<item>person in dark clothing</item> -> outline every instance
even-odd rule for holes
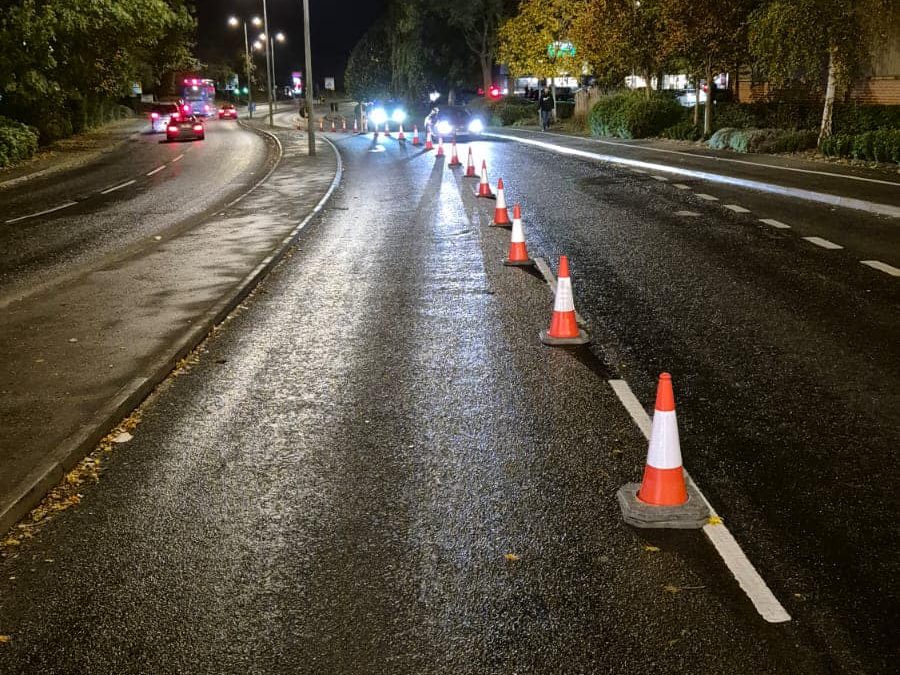
[[[550,125],[551,113],[554,109],[555,103],[553,96],[548,87],[545,85],[542,90],[538,99],[538,104],[542,131],[547,131]]]

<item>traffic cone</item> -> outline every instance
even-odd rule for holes
[[[451,148],[452,150],[451,155],[451,159],[448,164],[448,166],[453,168],[457,167],[462,166],[457,153],[457,148],[455,136],[452,140]]]
[[[437,148],[436,157],[444,157],[445,155],[443,145],[443,141],[441,136],[439,136],[438,146]]]
[[[432,134],[430,130],[426,130],[426,140],[424,148],[425,151],[430,151],[434,148],[432,140]]]
[[[402,124],[399,125],[398,141],[405,141],[405,136]]]
[[[476,194],[477,197],[486,198],[494,198],[489,186],[487,175],[486,161],[484,159],[483,162],[481,172],[481,176],[478,191]]]
[[[342,133],[347,133],[348,130],[347,125],[346,118],[342,118]]]
[[[389,124],[390,123],[386,122],[385,125],[384,135],[387,137],[390,137],[390,133]]]
[[[466,170],[465,177],[477,178],[474,162],[472,148],[469,146],[468,153],[467,167]]]
[[[708,521],[709,508],[705,501],[693,487],[688,485],[683,471],[671,375],[663,372],[659,378],[647,458],[642,484],[631,483],[622,487],[617,494],[625,521],[630,524],[640,527],[689,529],[702,527]]]
[[[331,132],[334,133],[335,133],[336,130],[335,121],[333,118],[331,121]]]
[[[412,145],[414,146],[418,146],[421,144],[417,127],[418,126],[414,125],[412,141]]]
[[[552,346],[561,346],[580,345],[588,343],[590,339],[584,330],[579,329],[576,318],[571,281],[569,274],[568,261],[566,256],[560,256],[559,265],[559,271],[557,280],[553,314],[549,330],[541,331],[540,338],[544,344]]]
[[[353,133],[358,135],[359,131],[359,124],[357,118],[354,117],[353,128]]]
[[[507,226],[511,225],[505,199],[504,188],[504,184],[501,177],[498,181],[494,220],[492,225],[497,226]]]
[[[320,132],[324,132],[324,118],[320,118]]]
[[[512,229],[508,257],[502,263],[507,266],[533,266],[534,262],[528,255],[521,218],[521,211],[520,206],[517,202],[513,208],[513,214]]]

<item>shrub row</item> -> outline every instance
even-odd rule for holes
[[[658,135],[664,130],[679,122],[684,114],[682,107],[672,98],[661,95],[655,95],[648,99],[643,92],[625,92],[602,97],[593,107],[589,115],[589,128],[594,136],[616,136],[622,138],[641,138]]]
[[[768,153],[791,152],[814,148],[817,142],[817,132],[809,130],[761,129],[739,129],[727,127],[716,131],[709,141],[709,146],[714,149],[729,149],[743,153]]]
[[[28,158],[34,155],[38,147],[38,132],[34,128],[10,119],[0,116],[0,167],[4,167],[14,163]]]
[[[692,121],[688,119],[677,123],[663,130],[660,134],[666,138],[677,140],[697,141],[703,137],[703,132],[702,127],[694,125]]]
[[[715,106],[714,125],[719,129],[729,127],[742,129],[757,128],[775,128],[801,130],[818,128],[821,122],[822,105],[818,103],[761,102],[757,103],[720,103]],[[835,134],[859,134],[869,131],[900,128],[900,106],[845,104],[835,104],[833,114],[833,129]]]
[[[516,124],[522,124],[537,123],[538,114],[535,102],[521,98],[510,96],[496,101],[486,102],[485,107],[486,113],[489,117],[491,126],[508,126]]]
[[[883,129],[854,135],[846,134],[834,135],[824,140],[820,147],[820,151],[827,156],[852,158],[869,161],[890,162],[900,163],[900,129]]]

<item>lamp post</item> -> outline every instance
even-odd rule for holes
[[[308,113],[307,118],[308,140],[308,154],[313,157],[316,153],[315,148],[315,140],[312,86],[311,45],[310,32],[310,23],[309,0],[302,0],[303,4],[304,24],[304,33],[306,70],[306,90],[305,95]]]
[[[253,115],[252,96],[252,90],[251,69],[252,65],[248,38],[247,21],[242,18],[240,19],[235,16],[231,16],[228,20],[229,26],[235,27],[242,23],[245,43],[245,60],[248,96],[248,112],[251,119]],[[260,25],[261,21],[258,17],[252,17],[251,22],[256,26]]]
[[[273,96],[277,103],[277,79],[275,61],[275,53],[274,48],[276,42],[281,43],[285,43],[286,38],[283,32],[277,32],[273,37],[273,39],[268,41],[270,52],[271,50],[271,63],[273,88]]]
[[[266,45],[266,56],[268,100],[268,112],[269,126],[274,127],[273,116],[272,85],[271,63],[269,48]],[[269,31],[267,16],[267,1],[263,0],[263,25],[264,35],[268,39]]]

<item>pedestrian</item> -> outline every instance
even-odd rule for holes
[[[538,98],[538,104],[542,131],[547,131],[550,125],[551,112],[555,109],[555,102],[552,94],[549,89],[549,87],[545,84]]]

